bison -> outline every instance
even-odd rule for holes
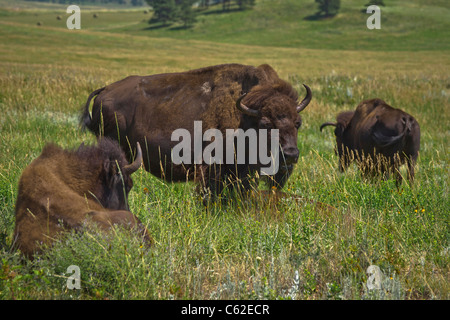
[[[338,114],[336,122],[327,122],[320,125],[320,130],[327,126],[331,125],[335,127],[336,145],[339,158],[339,170],[344,172],[352,160],[356,160],[363,172],[375,174],[380,173],[386,177],[391,173],[395,175],[397,187],[401,185],[403,179],[398,168],[403,164],[407,164],[409,181],[412,183],[414,179],[414,169],[418,156],[420,145],[420,128],[416,119],[404,111],[392,107],[382,100],[377,98],[363,101],[358,105],[355,111],[346,111]]]
[[[76,150],[65,150],[54,144],[47,144],[39,157],[26,167],[20,179],[15,211],[16,217],[14,235],[14,246],[19,249],[25,256],[32,258],[34,253],[41,251],[42,244],[50,245],[63,230],[77,230],[91,223],[95,223],[102,229],[106,230],[115,224],[137,229],[148,244],[152,241],[144,225],[129,211],[127,196],[133,184],[130,175],[140,167],[142,162],[142,151],[138,144],[136,159],[131,164],[127,161],[121,148],[116,142],[110,139],[105,138],[100,140],[96,146],[87,146],[83,144]]]
[[[283,187],[298,160],[299,152],[297,145],[298,130],[302,124],[299,113],[311,102],[311,89],[305,85],[306,97],[298,103],[298,93],[289,83],[281,79],[272,67],[266,64],[257,67],[237,64],[224,64],[184,72],[139,76],[134,75],[96,90],[90,94],[81,117],[81,124],[98,136],[105,136],[118,140],[129,157],[133,152],[131,147],[138,142],[142,145],[145,169],[154,175],[167,181],[176,182],[190,180],[199,182],[206,195],[217,196],[226,188],[233,190],[236,185],[241,185],[245,191],[250,189],[249,177],[262,167],[262,163],[249,161],[248,153],[259,148],[269,150],[269,138],[266,145],[247,143],[242,151],[235,140],[232,148],[227,149],[223,146],[223,158],[234,159],[239,152],[245,155],[243,163],[216,162],[212,164],[205,161],[196,161],[194,140],[188,156],[189,160],[179,164],[171,160],[174,147],[179,143],[171,137],[178,128],[195,136],[196,123],[201,123],[201,136],[211,129],[218,129],[224,138],[228,130],[243,131],[266,129],[269,136],[277,129],[279,143],[276,148],[280,151],[280,163],[279,170],[274,170],[270,176],[269,186]],[[204,140],[200,147],[203,151],[208,145]],[[95,96],[91,115],[89,110],[91,101]]]

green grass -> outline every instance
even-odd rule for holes
[[[446,2],[434,1],[428,6],[402,1],[400,5],[386,7],[386,12],[400,19],[391,26],[382,21],[383,32],[376,35],[373,43],[351,26],[366,22],[350,5],[357,1],[349,1],[335,20],[311,21],[296,18],[314,14],[315,6],[306,2],[258,1],[254,11],[220,15],[203,15],[198,26],[188,30],[157,29],[144,31],[148,24],[134,19],[145,15],[139,10],[95,10],[100,18],[88,20],[92,11],[82,18],[82,31],[68,30],[56,20],[57,6],[49,8],[25,7],[28,3],[19,1],[27,10],[0,10],[0,131],[2,139],[0,146],[0,299],[373,299],[449,299],[449,202],[448,198],[449,164],[448,142],[450,137],[448,31],[443,18],[448,10]],[[156,243],[150,251],[128,232],[118,230],[109,237],[94,230],[70,235],[33,262],[21,261],[19,253],[11,250],[17,185],[23,169],[40,154],[44,145],[51,140],[66,148],[75,148],[83,141],[93,143],[95,137],[77,127],[79,112],[91,91],[129,75],[178,71],[227,62],[250,64],[269,63],[303,95],[302,82],[311,86],[314,98],[302,114],[303,125],[299,133],[300,160],[284,191],[332,206],[334,210],[322,210],[306,201],[284,200],[277,204],[262,199],[204,208],[198,198],[193,184],[167,184],[141,169],[133,175],[134,185],[130,195],[130,208],[147,226]],[[394,181],[366,181],[353,166],[344,174],[338,172],[332,130],[318,131],[322,122],[333,120],[338,112],[355,108],[359,101],[376,96],[414,115],[421,125],[421,148],[414,187],[405,184],[397,191]],[[380,267],[385,276],[384,289],[379,292],[368,291],[366,268],[373,264]],[[81,268],[82,289],[72,291],[65,288],[67,267],[74,264]],[[36,27],[35,13],[44,25]],[[203,25],[211,26],[202,33],[197,28]],[[289,39],[307,35],[304,41]],[[286,34],[276,33],[280,29],[286,30]]]

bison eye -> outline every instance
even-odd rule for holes
[[[262,119],[259,124],[259,127],[263,129],[269,129],[273,128],[272,122],[268,119]]]
[[[115,181],[116,185],[121,189],[124,189],[126,193],[127,194],[128,194],[133,186],[133,183],[131,179],[126,179],[128,178],[118,175],[117,174]]]
[[[126,190],[127,194],[129,193],[133,186],[133,183],[131,179],[130,179],[126,185]]]
[[[298,130],[301,126],[301,121],[296,121],[295,124],[295,126]]]

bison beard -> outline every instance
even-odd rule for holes
[[[306,86],[306,97],[299,103],[297,93],[290,84],[279,78],[276,72],[268,65],[262,65],[258,67],[235,64],[226,64],[178,73],[161,74],[146,76],[131,76],[92,92],[88,98],[81,119],[82,126],[87,128],[98,136],[105,136],[119,141],[128,156],[132,153],[131,147],[138,142],[142,145],[145,169],[158,177],[168,181],[181,182],[192,180],[199,182],[202,190],[214,197],[222,193],[225,187],[232,190],[239,185],[245,191],[250,189],[250,177],[261,168],[261,163],[253,164],[247,163],[236,165],[213,165],[195,163],[193,151],[189,163],[177,164],[172,163],[172,150],[178,142],[171,140],[172,133],[178,129],[187,130],[193,137],[195,121],[201,121],[203,133],[210,129],[219,129],[225,138],[227,129],[268,129],[278,129],[280,148],[280,170],[274,175],[269,177],[269,185],[281,188],[286,182],[298,158],[297,136],[301,121],[299,114],[311,101],[311,90]],[[89,111],[90,101],[95,97],[91,115]],[[248,144],[245,150],[238,150],[248,154]],[[224,149],[223,156],[229,158]]]
[[[18,198],[16,204],[16,218],[14,234],[14,245],[30,258],[41,249],[41,244],[51,244],[62,230],[79,229],[92,222],[96,223],[99,227],[106,230],[115,224],[137,229],[145,240],[150,243],[152,241],[144,225],[128,210],[127,196],[132,186],[131,174],[139,168],[142,162],[142,153],[139,145],[136,159],[133,163],[129,164],[117,143],[109,139],[105,138],[99,141],[97,146],[87,146],[81,145],[76,151],[67,151],[53,144],[48,144],[44,149],[41,155],[32,162],[24,171],[19,182]]]
[[[340,161],[339,169],[344,172],[351,162],[356,160],[361,170],[366,174],[382,174],[385,178],[392,172],[395,176],[398,188],[402,182],[402,178],[399,168],[402,164],[407,164],[408,170],[408,178],[412,184],[414,177],[414,167],[417,160],[420,147],[420,126],[412,116],[401,110],[393,108],[381,99],[373,99],[362,101],[354,111],[348,111],[338,114],[336,122],[327,122],[320,125],[320,130],[329,125],[335,126],[336,146]]]

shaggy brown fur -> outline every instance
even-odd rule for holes
[[[146,76],[131,76],[93,92],[89,97],[82,115],[82,124],[98,136],[103,135],[119,140],[122,147],[129,155],[130,149],[128,143],[134,146],[137,141],[144,147],[144,167],[154,175],[169,181],[184,181],[197,178],[199,172],[205,175],[196,180],[204,181],[202,188],[211,188],[213,193],[220,193],[221,187],[217,189],[208,183],[212,181],[222,184],[230,170],[236,173],[237,179],[244,179],[248,172],[258,170],[258,165],[249,168],[249,166],[212,168],[193,164],[193,154],[191,164],[175,165],[171,162],[171,150],[179,141],[171,141],[171,135],[174,130],[182,128],[187,129],[193,136],[194,121],[202,121],[203,132],[211,128],[220,129],[224,134],[226,129],[272,128],[280,131],[280,146],[286,161],[282,169],[272,182],[281,188],[298,159],[297,136],[301,121],[299,113],[309,102],[312,94],[306,86],[308,93],[301,108],[297,108],[298,94],[289,83],[280,79],[275,71],[267,64],[258,67],[235,64],[226,64],[178,73],[162,74]],[[258,116],[250,116],[240,111],[236,106],[236,100],[245,93],[246,95],[241,102],[250,109],[258,111]],[[89,111],[90,100],[95,96],[91,117]]]
[[[336,123],[328,122],[322,124],[320,130],[329,125],[335,126],[335,132],[337,149],[340,159],[339,169],[344,172],[352,160],[356,160],[363,172],[374,174],[380,173],[386,176],[391,172],[396,175],[397,187],[402,183],[402,177],[399,171],[399,167],[406,163],[408,167],[408,178],[412,182],[414,178],[414,167],[417,160],[420,147],[420,128],[418,122],[410,115],[402,110],[393,108],[380,98],[362,101],[354,111],[348,111],[338,114]]]
[[[82,145],[75,151],[64,150],[53,144],[49,144],[43,149],[42,154],[31,163],[24,171],[20,179],[16,209],[16,218],[14,234],[15,246],[29,258],[40,249],[41,244],[51,244],[57,237],[60,232],[64,230],[81,228],[85,223],[91,221],[97,223],[102,229],[109,229],[113,224],[117,224],[131,227],[137,227],[147,241],[151,241],[146,229],[138,219],[128,209],[127,196],[132,186],[131,171],[138,168],[140,162],[133,163],[131,170],[123,152],[116,142],[106,138],[99,141],[98,146],[86,146]]]

